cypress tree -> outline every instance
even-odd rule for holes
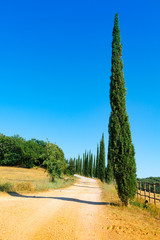
[[[104,132],[102,135],[102,140],[100,142],[100,151],[99,166],[99,179],[102,181],[106,180],[105,179],[105,149],[104,136]]]
[[[83,162],[82,171],[84,177],[85,175],[85,155],[83,153]]]
[[[94,156],[94,160],[93,173],[94,178],[95,177],[96,165],[95,158],[95,154]]]
[[[76,170],[75,165],[75,160],[74,160],[71,158],[70,157],[69,164],[68,168],[71,175],[74,175],[75,173],[75,168]]]
[[[75,160],[76,166],[75,165],[76,170],[76,173],[78,173],[78,160],[77,159]]]
[[[111,153],[110,149],[111,143],[110,144],[111,138],[110,136],[109,138],[109,142],[108,153],[108,157],[107,155],[108,161],[107,166],[105,174],[105,179],[106,183],[110,184],[111,183],[113,182],[114,178],[113,166]]]
[[[82,157],[80,160],[80,175],[82,175]]]
[[[91,163],[90,165],[91,161],[91,152],[89,150],[88,157],[88,175],[90,178],[91,170],[90,172],[91,168]]]
[[[85,177],[87,173],[86,172],[86,152],[85,150],[84,157],[84,175]]]
[[[88,154],[85,150],[84,159],[84,176],[88,176],[89,174],[89,165],[88,158]]]
[[[77,173],[80,174],[80,155],[78,155],[77,166]]]
[[[135,154],[134,147],[132,143],[130,127],[129,121],[126,109],[126,95],[125,82],[123,72],[123,62],[121,58],[122,56],[122,47],[120,34],[118,14],[116,14],[114,22],[112,48],[112,65],[111,72],[110,95],[111,113],[109,123],[109,135],[108,158],[108,169],[112,170],[117,184],[118,194],[123,204],[126,206],[128,205],[128,200],[134,198],[136,193],[136,171]]]
[[[89,176],[92,177],[93,177],[93,153],[92,155],[90,151],[89,158]]]
[[[95,177],[98,178],[99,178],[99,146],[97,143],[97,150],[96,163],[96,173]]]
[[[89,151],[88,156],[88,175],[90,178],[91,174],[91,151]]]
[[[86,175],[88,178],[89,174],[89,156],[87,152],[86,157]]]
[[[75,171],[76,174],[76,158],[74,158]]]
[[[112,183],[114,179],[113,168],[110,161],[109,161],[107,165],[107,167],[105,171],[105,179],[106,183],[110,184],[111,183]]]

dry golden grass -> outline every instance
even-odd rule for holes
[[[50,181],[50,177],[45,169],[39,168],[34,168],[30,169],[14,167],[0,167],[0,191],[5,192],[10,191],[27,192],[42,191],[47,190],[51,188],[60,188],[68,186],[74,183],[74,177],[70,177],[64,176],[60,179],[56,179],[54,183]]]
[[[131,204],[127,207],[122,206],[121,202],[118,196],[115,188],[113,184],[109,185],[108,184],[99,182],[100,187],[101,185],[102,191],[102,199],[108,203],[106,210],[107,217],[111,220],[113,220],[113,222],[110,227],[109,225],[107,228],[108,229],[114,230],[119,232],[119,229],[123,230],[127,237],[122,239],[160,239],[160,209],[159,209],[153,204],[149,203],[147,208],[144,203],[144,199],[138,200],[137,199],[133,202],[136,204]]]

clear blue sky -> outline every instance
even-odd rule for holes
[[[123,49],[124,73],[127,90],[127,110],[130,121],[133,142],[135,146],[138,177],[160,176],[160,70],[160,24],[159,13],[160,5],[159,1],[136,0],[132,1],[124,0],[109,1],[105,0],[50,0],[36,1],[32,0],[16,1],[7,0],[0,2],[0,107],[0,132],[9,136],[17,134],[27,139],[35,138],[44,140],[48,137],[51,142],[58,144],[64,151],[66,158],[82,155],[86,148],[96,154],[96,147],[100,140],[103,131],[105,135],[106,153],[108,146],[108,125],[110,112],[109,93],[109,87],[111,71],[111,52],[112,32],[115,13],[119,12],[119,17]]]

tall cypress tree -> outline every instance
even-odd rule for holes
[[[111,165],[111,161],[109,161],[107,165],[107,167],[105,173],[105,179],[106,183],[110,184],[111,183],[113,182],[114,178],[113,170],[113,166]],[[108,155],[108,159],[111,159],[109,157]]]
[[[93,177],[93,154],[90,153],[89,157],[90,155],[89,164],[89,176],[92,177]]]
[[[88,158],[88,154],[85,150],[84,159],[84,176],[87,176],[85,177],[89,176],[89,163]]]
[[[80,155],[78,155],[77,166],[77,173],[80,174]]]
[[[89,154],[87,152],[86,159],[86,175],[88,178],[89,174]]]
[[[74,158],[75,171],[76,174],[76,158]]]
[[[104,136],[104,132],[102,135],[102,140],[100,142],[100,151],[99,166],[99,179],[102,181],[106,180],[105,179],[105,149]]]
[[[77,159],[75,160],[76,166],[75,165],[76,170],[76,173],[78,173],[78,160]]]
[[[93,171],[93,175],[95,178],[96,165],[95,159],[95,155],[94,154],[94,160]]]
[[[99,146],[97,143],[97,149],[96,162],[96,172],[95,177],[98,178],[99,178]]]
[[[80,173],[82,176],[82,157],[80,160]]]
[[[83,154],[83,164],[82,169],[83,167],[83,173],[82,171],[84,177],[85,175],[85,154]]]
[[[87,154],[85,150],[84,157],[84,176],[87,176],[87,172],[86,159]]]
[[[132,143],[129,120],[126,110],[126,93],[124,76],[123,72],[122,49],[121,39],[120,34],[118,14],[116,14],[114,22],[112,48],[112,61],[110,91],[110,102],[112,111],[111,112],[109,123],[109,136],[108,159],[108,164],[112,171],[113,168],[113,173],[116,180],[118,190],[118,194],[123,204],[126,206],[128,205],[128,200],[134,198],[136,193],[136,171],[135,154],[134,147]]]

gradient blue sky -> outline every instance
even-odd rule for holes
[[[0,132],[9,136],[18,134],[26,139],[36,138],[46,140],[47,137],[51,142],[58,144],[64,151],[66,158],[76,157],[86,149],[96,153],[96,147],[100,140],[103,131],[105,135],[106,153],[108,146],[108,125],[110,112],[109,89],[111,70],[111,52],[112,32],[115,13],[119,12],[119,18],[123,48],[124,72],[127,90],[127,110],[130,120],[133,142],[135,146],[138,177],[160,176],[160,69],[160,24],[159,13],[160,5],[159,1],[136,0],[132,1],[126,0],[117,1],[97,0],[74,0],[10,1],[0,1],[0,107]]]

